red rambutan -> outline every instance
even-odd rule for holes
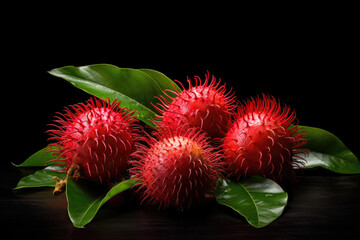
[[[225,137],[222,145],[229,175],[237,178],[238,180],[247,176],[254,175],[261,175],[265,177],[271,178],[278,182],[294,179],[295,175],[293,168],[294,165],[301,165],[301,158],[296,154],[306,152],[306,150],[298,148],[305,144],[305,139],[302,138],[303,133],[298,133],[299,128],[294,123],[296,116],[295,111],[293,111],[287,106],[281,107],[280,103],[273,97],[264,95],[261,100],[260,97],[244,102],[244,105],[239,106],[235,121],[232,125]]]
[[[80,167],[73,174],[80,172],[81,177],[94,181],[102,183],[109,183],[117,178],[127,170],[128,162],[130,154],[135,150],[134,146],[135,142],[138,137],[138,128],[135,123],[136,119],[129,110],[125,110],[119,106],[120,102],[116,100],[112,102],[94,98],[89,99],[86,103],[75,104],[70,107],[74,110],[72,112],[69,108],[65,108],[65,114],[60,113],[55,122],[58,124],[49,124],[56,127],[56,129],[47,131],[53,136],[49,139],[57,141],[49,145],[59,147],[52,150],[55,154],[58,154],[58,158],[52,161],[63,161],[64,163],[57,165],[64,165],[66,173],[74,163]]]
[[[195,76],[195,85],[192,85],[191,81],[188,77],[187,81],[189,85],[187,90],[178,80],[177,82],[182,86],[183,91],[179,93],[175,87],[175,91],[171,90],[165,90],[163,95],[167,96],[156,97],[160,102],[155,107],[161,114],[161,116],[157,116],[155,122],[164,128],[171,128],[173,131],[180,127],[186,128],[197,127],[201,129],[213,138],[217,137],[221,137],[225,134],[227,126],[231,121],[231,116],[235,108],[235,99],[234,92],[230,91],[226,93],[225,84],[220,87],[220,80],[216,82],[216,78],[213,75],[210,84],[209,82],[209,72],[205,77],[205,81],[202,85],[200,77]],[[166,92],[170,92],[176,95],[176,97],[172,97]],[[172,100],[170,103],[166,97]]]
[[[198,129],[192,128],[187,130],[179,129],[176,131],[166,128],[156,133],[156,139],[149,136],[148,146],[141,146],[135,155],[140,161],[133,161],[133,167],[130,171],[139,181],[138,185],[140,185],[139,191],[143,193],[143,202],[146,198],[150,203],[157,205],[161,208],[174,207],[183,210],[202,203],[209,197],[213,195],[217,181],[221,173],[223,164],[221,160],[221,156],[208,142],[208,137]]]

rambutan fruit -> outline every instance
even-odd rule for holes
[[[235,120],[226,135],[222,146],[229,176],[239,179],[252,175],[259,175],[273,179],[278,182],[292,180],[295,176],[294,165],[301,166],[303,159],[296,154],[307,152],[303,149],[298,149],[307,142],[302,137],[304,133],[298,133],[299,128],[294,122],[296,118],[296,113],[287,106],[282,107],[280,103],[274,97],[263,95],[261,100],[259,96],[255,99],[250,99],[239,106]]]
[[[72,169],[74,175],[79,172],[81,177],[101,183],[109,183],[117,178],[127,170],[129,158],[135,149],[134,145],[138,137],[138,127],[136,124],[136,119],[132,114],[133,112],[120,107],[120,101],[105,101],[94,97],[89,99],[86,103],[81,103],[70,106],[73,110],[72,112],[69,108],[65,108],[65,114],[60,113],[55,120],[56,124],[50,124],[57,128],[48,131],[52,136],[49,140],[56,140],[49,146],[56,146],[59,148],[53,148],[53,152],[59,156],[54,161],[63,161],[60,165],[65,165],[64,171],[67,172],[75,164],[79,165],[77,170]]]
[[[181,93],[174,87],[175,91],[171,90],[165,90],[164,95],[166,96],[156,97],[160,102],[154,107],[162,114],[155,119],[155,122],[163,128],[171,128],[173,131],[180,127],[186,128],[197,127],[201,129],[213,138],[225,136],[227,126],[231,121],[231,117],[236,108],[235,104],[235,98],[233,90],[226,92],[225,84],[220,87],[220,79],[218,82],[213,75],[209,84],[209,73],[207,73],[203,85],[199,76],[195,76],[195,86],[188,77],[187,81],[189,86],[187,90],[178,80],[177,82],[184,88]],[[169,95],[167,92],[175,93],[175,97]]]
[[[155,133],[155,138],[149,135],[148,142],[148,146],[142,145],[134,155],[138,158],[138,161],[133,160],[133,167],[130,172],[135,178],[139,180],[139,186],[138,191],[142,193],[143,203],[146,199],[152,205],[158,205],[159,209],[171,207],[183,210],[202,204],[213,195],[217,181],[221,174],[223,163],[221,159],[221,155],[209,144],[209,137],[198,129],[192,128],[185,130],[180,128],[175,131],[171,129],[167,128]]]

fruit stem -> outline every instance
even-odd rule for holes
[[[61,180],[56,176],[55,176],[52,178],[56,181],[55,186],[53,193],[54,196],[57,196],[65,191],[66,187],[66,184],[68,176],[73,176],[73,177],[78,175],[79,173],[79,165],[75,164],[72,164],[70,168],[69,168],[67,173],[65,177]]]
[[[54,176],[53,179],[56,180],[54,191],[53,190],[53,195],[56,196],[60,194],[65,191],[66,185],[66,183],[67,177],[65,177],[61,180],[56,176]]]

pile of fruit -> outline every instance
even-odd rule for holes
[[[281,215],[287,203],[288,197],[284,189],[294,181],[297,169],[320,167],[342,174],[360,174],[360,162],[338,138],[325,130],[298,125],[295,111],[272,96],[263,94],[250,99],[241,99],[234,92],[208,73],[202,78],[187,79],[188,87],[177,81],[180,86],[161,73],[148,69],[127,69],[105,64],[79,67],[65,67],[49,71],[52,75],[62,78],[93,96],[86,102],[68,106],[62,113],[58,113],[48,131],[50,144],[27,159],[20,167],[41,167],[35,173],[20,180],[16,189],[28,187],[55,187],[54,195],[66,192],[69,216],[75,227],[82,227],[92,220],[102,205],[115,196],[128,192],[139,201],[140,205],[161,210],[174,207],[180,211],[188,211],[199,206],[211,207],[214,202],[230,207],[243,216],[252,225],[259,228],[269,224]],[[98,191],[89,196],[88,191]]]

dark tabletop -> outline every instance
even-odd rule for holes
[[[343,239],[355,239],[360,233],[358,216],[360,215],[360,175],[339,175],[320,170],[303,173],[299,173],[298,181],[289,189],[289,201],[282,216],[277,220],[265,228],[257,229],[249,225],[245,219],[226,208],[215,204],[199,209],[185,212],[167,211],[157,211],[151,208],[139,207],[134,204],[125,203],[121,204],[111,203],[104,206],[94,220],[83,229],[74,228],[68,217],[66,199],[64,194],[57,197],[53,196],[50,188],[19,190],[15,191],[11,190],[25,173],[9,165],[5,165],[1,170],[1,198],[0,205],[2,236],[13,236],[17,239],[24,234],[35,239],[168,239],[316,239],[330,237],[339,237]]]

